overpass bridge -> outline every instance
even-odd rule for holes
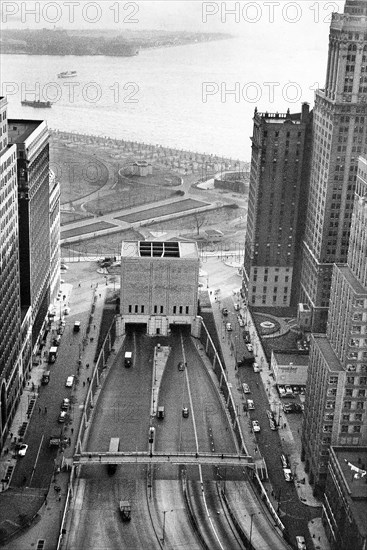
[[[74,456],[74,465],[121,464],[147,464],[151,465],[155,464],[192,465],[234,466],[249,466],[256,467],[252,456],[236,454],[204,453],[178,453],[156,452],[119,452],[115,453],[107,452],[82,452]]]

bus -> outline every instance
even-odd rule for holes
[[[124,358],[124,363],[125,367],[131,367],[132,365],[132,352],[126,350]]]
[[[111,438],[110,440],[109,449],[109,453],[117,453],[119,450],[119,438]],[[108,464],[107,466],[108,474],[112,476],[115,472],[117,468],[117,464]]]

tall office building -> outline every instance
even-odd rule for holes
[[[52,303],[56,300],[60,285],[60,268],[61,264],[60,251],[60,185],[55,176],[54,172],[50,169],[49,180],[49,213],[50,235],[50,303]]]
[[[20,295],[19,240],[18,219],[17,157],[16,145],[8,144],[7,101],[5,97],[0,97],[0,243],[0,449],[2,448],[21,393],[30,367],[30,319],[29,308],[21,308]]]
[[[250,306],[285,307],[298,304],[299,299],[301,251],[299,243],[303,236],[308,186],[312,120],[308,104],[303,104],[301,113],[294,114],[260,113],[255,110],[252,143],[252,152],[244,265],[243,287],[242,294]]]
[[[16,145],[17,153],[18,187],[19,227],[19,243],[21,278],[21,306],[32,306],[32,345],[36,346],[47,312],[50,301],[50,197],[49,146],[49,133],[45,122],[37,120],[9,120],[9,141]]]
[[[324,490],[328,467],[330,446],[359,448],[367,445],[367,256],[367,158],[360,157],[358,166],[355,197],[349,244],[348,264],[335,264],[332,279],[327,334],[312,334],[302,438],[302,458],[306,460],[306,469],[310,474],[310,482],[314,484],[316,490]]]
[[[329,51],[325,89],[317,90],[315,96],[315,107],[313,113],[313,146],[307,217],[303,251],[303,261],[301,279],[301,301],[307,304],[312,309],[312,320],[311,327],[314,332],[325,332],[327,319],[333,263],[338,262],[344,263],[347,259],[349,236],[358,159],[359,155],[367,150],[367,0],[346,0],[343,14],[333,13],[329,41]]]

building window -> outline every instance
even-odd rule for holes
[[[357,402],[356,409],[359,410],[363,410],[364,408],[364,402]]]
[[[160,306],[160,313],[163,314],[164,308],[163,306]]]
[[[349,422],[350,420],[350,415],[348,414],[343,414],[342,416],[342,420],[345,422]]]
[[[179,313],[182,314],[183,312],[183,306],[179,306]]]
[[[173,314],[176,314],[177,306],[173,306]]]
[[[144,305],[141,305],[141,313],[144,313]]]
[[[132,313],[132,305],[129,305],[128,308],[129,313]]]
[[[189,314],[189,306],[186,306],[186,314]]]
[[[360,433],[361,431],[361,426],[359,425],[355,425],[353,428],[353,432],[356,433]]]
[[[135,313],[138,313],[138,305],[135,305]]]
[[[365,391],[363,388],[362,390],[358,390],[358,397],[364,397],[365,395]]]
[[[157,305],[154,305],[154,313],[157,314]]]
[[[351,409],[351,401],[345,401],[344,404],[344,408],[347,409]]]
[[[342,425],[341,428],[341,432],[344,433],[348,433],[348,425]]]

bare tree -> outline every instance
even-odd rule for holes
[[[196,230],[196,235],[199,236],[200,230],[200,229],[204,224],[206,220],[205,216],[203,215],[199,212],[195,212],[194,215],[194,219]]]

